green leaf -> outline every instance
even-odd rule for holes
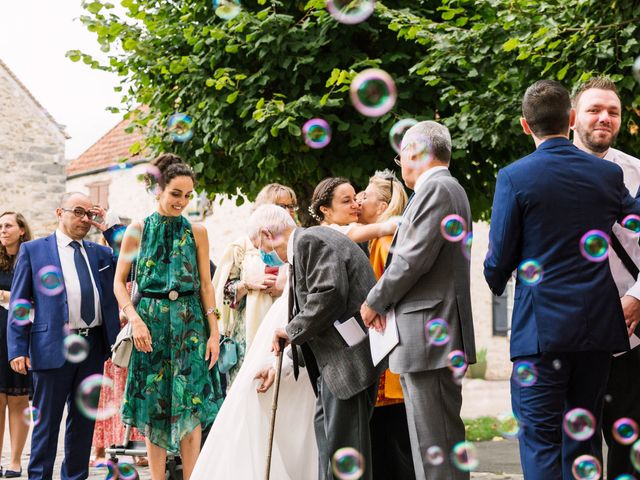
[[[507,52],[511,51],[518,47],[520,43],[518,39],[516,38],[511,38],[503,44],[503,50]]]
[[[239,92],[237,89],[236,91],[232,93],[227,96],[226,101],[229,104],[233,104],[236,100],[238,96]]]

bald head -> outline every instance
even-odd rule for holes
[[[92,225],[91,221],[86,214],[93,208],[93,204],[88,196],[79,192],[68,192],[63,195],[60,200],[60,205],[56,210],[56,214],[58,221],[58,228],[65,234],[74,240],[82,240],[88,233]]]
[[[91,203],[90,198],[86,194],[79,192],[66,192],[61,196],[59,204],[59,208],[70,208],[70,205],[73,205],[77,201],[83,201]]]

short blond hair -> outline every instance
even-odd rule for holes
[[[271,183],[262,188],[256,197],[253,207],[253,211],[262,205],[275,204],[280,194],[288,194],[291,198],[294,204],[297,204],[297,198],[295,193],[292,188],[278,183]]]

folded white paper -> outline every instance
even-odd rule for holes
[[[635,333],[629,338],[630,344],[630,350],[634,349],[635,348],[639,345],[640,345],[640,337],[638,337]],[[614,357],[617,357],[626,353],[628,353],[628,351],[624,351],[626,352],[621,352],[613,354]]]
[[[366,332],[362,328],[354,317],[352,317],[345,322],[335,321],[334,326],[338,331],[349,347],[357,344],[361,342],[366,336]]]
[[[384,332],[379,332],[371,328],[369,332],[371,354],[374,365],[378,365],[395,347],[399,342],[399,338],[394,309],[390,309],[387,313],[386,318],[386,326]]]

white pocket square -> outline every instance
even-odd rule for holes
[[[101,272],[111,267],[111,265],[106,265],[108,266],[105,266],[99,269],[99,272]]]

